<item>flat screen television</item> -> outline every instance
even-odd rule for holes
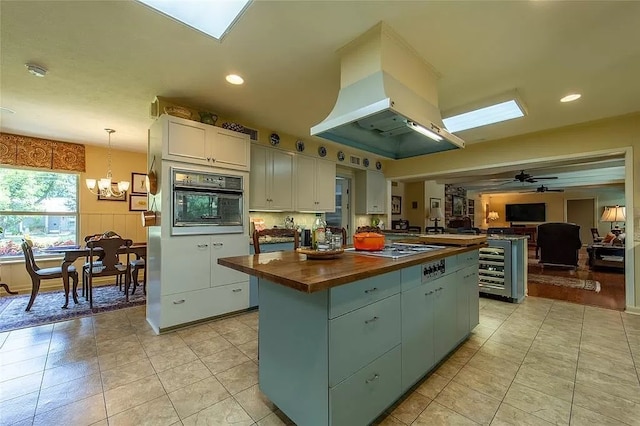
[[[546,221],[546,203],[530,203],[526,204],[505,204],[506,214],[506,221],[511,222],[542,222]]]

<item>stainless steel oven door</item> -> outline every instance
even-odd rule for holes
[[[172,235],[202,234],[243,233],[243,195],[242,191],[205,188],[192,188],[174,187],[172,199]]]

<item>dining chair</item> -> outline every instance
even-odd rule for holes
[[[330,230],[333,235],[341,234],[342,236],[342,245],[343,247],[348,244],[347,243],[347,233],[345,228],[343,227],[327,226],[327,229]]]
[[[294,238],[294,250],[299,247],[299,234],[296,229],[272,228],[274,229],[254,230],[253,236],[254,254],[260,254],[260,237],[283,238]]]
[[[131,276],[131,281],[133,285],[131,293],[133,295],[138,285],[138,275],[140,270],[143,270],[143,281],[142,285],[143,289],[143,294],[147,295],[146,294],[146,281],[147,283],[146,263],[144,258],[139,258],[130,262]]]
[[[33,253],[31,241],[23,239],[21,246],[25,259],[25,267],[31,278],[32,284],[31,296],[26,308],[25,311],[29,311],[31,308],[39,291],[41,279],[58,279],[62,278],[62,271],[61,267],[41,268],[36,264]],[[72,264],[68,269],[68,275],[72,278],[73,282],[72,290],[74,295],[76,293],[78,284],[78,273]]]
[[[91,234],[84,237],[85,247],[86,243],[92,240],[97,240],[106,236],[120,236],[112,231],[108,231],[108,232],[96,234]],[[87,288],[86,277],[84,273],[82,275],[82,296],[86,298],[87,294],[86,292]],[[121,292],[124,278],[124,273],[117,276],[116,279],[116,285],[118,285]],[[83,269],[89,266],[89,256],[86,256],[84,266],[83,264]],[[94,266],[101,266],[101,260],[99,259],[94,261],[93,262]]]
[[[116,280],[120,275],[125,274],[125,297],[127,302],[129,301],[130,265],[130,248],[133,243],[131,239],[124,239],[119,236],[114,236],[109,238],[104,237],[96,240],[91,240],[87,242],[87,246],[90,260],[87,265],[83,267],[83,275],[86,275],[88,287],[88,297],[91,309],[93,306],[93,277],[116,276]],[[126,262],[120,262],[119,258],[119,254],[126,255]],[[100,260],[101,264],[93,263],[96,258]],[[120,251],[124,248],[124,252]]]

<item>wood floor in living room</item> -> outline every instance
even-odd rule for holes
[[[578,270],[538,265],[535,256],[535,250],[528,250],[528,295],[566,301],[586,305],[602,307],[621,311],[625,309],[625,274],[621,271],[603,269],[591,270],[588,265],[588,256],[585,246],[579,252]],[[536,282],[531,275],[538,276],[565,278],[583,280],[591,283],[595,282],[599,283],[600,291],[577,288],[561,285],[562,280],[557,281],[558,285]]]

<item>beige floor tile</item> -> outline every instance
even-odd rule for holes
[[[78,329],[83,330],[89,330],[93,331],[93,319],[90,317],[82,317],[66,321],[60,322],[53,324],[53,332],[61,331]]]
[[[45,370],[43,377],[42,386],[44,388],[56,385],[79,378],[92,375],[99,372],[98,357],[88,358],[88,359],[67,364],[57,367]]]
[[[184,346],[177,349],[157,354],[148,358],[156,371],[159,372],[179,366],[193,361],[198,359],[197,355],[187,346]]]
[[[488,338],[494,334],[496,330],[492,328],[481,325],[477,325],[472,332],[472,334],[479,337]]]
[[[441,376],[445,377],[449,379],[453,378],[462,368],[468,361],[450,358],[438,366],[435,372]]]
[[[108,417],[110,417],[134,407],[159,397],[165,394],[164,388],[158,378],[154,375],[109,390],[104,392]]]
[[[563,346],[575,349],[579,348],[580,338],[577,337],[573,338],[569,338],[564,335],[559,335],[552,332],[547,332],[543,333],[539,333],[535,338],[534,343],[541,343],[554,346]]]
[[[500,400],[504,397],[513,379],[506,379],[491,373],[480,370],[469,365],[466,365],[453,379],[453,381],[484,394]]]
[[[499,408],[490,426],[546,426],[554,424],[526,412],[518,409],[506,403],[502,403]]]
[[[95,328],[95,338],[96,342],[102,342],[122,338],[129,336],[135,335],[136,331],[133,327],[129,326],[117,327],[110,326],[102,328]]]
[[[33,426],[66,425],[89,425],[106,418],[106,412],[103,394],[101,393],[85,399],[76,401],[72,403],[52,410],[37,414],[34,419]]]
[[[588,409],[601,415],[615,419],[631,425],[637,424],[637,420],[640,419],[640,404],[600,391],[592,386],[581,384],[576,384],[573,404]]]
[[[258,356],[258,339],[256,339],[236,346],[239,350],[243,352],[246,356],[253,360],[257,360]]]
[[[13,399],[39,390],[41,385],[43,372],[36,373],[10,380],[0,383],[0,403],[9,399]]]
[[[15,337],[20,337],[40,335],[49,335],[53,332],[54,324],[43,324],[45,325],[36,326],[14,330],[10,332],[10,336]]]
[[[8,366],[3,366],[0,370],[0,384],[5,381],[32,374],[43,371],[46,363],[46,356],[39,357],[9,364]]]
[[[49,342],[38,344],[24,348],[22,348],[11,350],[0,351],[0,367],[1,367],[18,362],[22,362],[31,359],[46,356],[49,351]]]
[[[394,405],[388,410],[393,417],[405,424],[409,424],[413,422],[431,402],[431,399],[424,396],[417,392],[413,392],[406,398],[399,403]]]
[[[213,330],[210,326],[206,324],[202,324],[195,327],[191,327],[187,329],[183,330],[179,330],[178,333],[182,339],[187,345],[191,345],[210,339],[220,336],[218,335],[220,334]]]
[[[272,413],[276,408],[274,404],[260,391],[259,386],[257,384],[234,395],[235,399],[250,416],[255,421],[260,420]]]
[[[432,373],[430,376],[419,385],[417,386],[416,391],[424,396],[428,397],[430,399],[435,399],[440,392],[444,389],[451,379],[440,375],[436,373]]]
[[[101,374],[104,391],[106,391],[138,380],[148,376],[154,375],[155,371],[148,359],[142,359],[114,369],[103,371]]]
[[[621,426],[626,424],[619,421],[602,415],[577,405],[573,405],[571,415],[571,420],[570,425],[573,426]]]
[[[568,425],[570,417],[571,403],[551,396],[529,387],[514,382],[507,393],[503,402],[555,424],[562,425]]]
[[[164,395],[162,396],[110,417],[108,420],[109,426],[126,426],[130,425],[141,426],[157,426],[172,425],[180,421],[178,416],[168,396]]]
[[[569,380],[574,380],[578,363],[571,361],[565,361],[553,358],[547,354],[541,355],[530,351],[523,362],[522,367],[527,366],[552,376],[562,377]]]
[[[158,373],[158,376],[164,387],[166,392],[169,393],[202,380],[212,375],[208,368],[198,359],[196,360]]]
[[[489,340],[477,352],[497,358],[501,358],[512,363],[521,363],[527,352],[527,348],[517,348]]]
[[[218,425],[223,426],[228,425],[249,426],[255,424],[251,418],[233,398],[227,398],[183,420],[182,422],[184,426],[201,425]]]
[[[142,346],[137,336],[138,335],[131,335],[111,340],[99,342],[96,343],[99,357],[100,356],[111,353],[119,353],[133,351],[137,349],[142,349]]]
[[[406,426],[407,424],[399,420],[391,415],[385,414],[384,415],[377,419],[371,424],[374,426]]]
[[[214,377],[210,377],[201,381],[177,390],[168,394],[180,418],[184,419],[220,401],[229,397],[230,395],[218,380]]]
[[[493,398],[455,382],[450,382],[436,398],[434,401],[470,419],[482,424],[488,424],[491,420],[496,412],[500,404],[500,400]]]
[[[258,339],[258,332],[246,326],[244,329],[237,330],[227,333],[222,334],[223,337],[231,343],[236,346],[250,341]]]
[[[43,334],[31,334],[33,335],[25,334],[20,335],[12,334],[15,332],[11,332],[5,341],[0,351],[0,352],[11,351],[28,347],[50,343],[51,337],[51,333]]]
[[[580,351],[608,357],[611,359],[616,360],[623,362],[628,361],[631,357],[631,351],[627,346],[626,350],[612,349],[612,347],[608,345],[604,345],[593,342],[581,341],[580,347]]]
[[[241,322],[235,318],[221,319],[223,320],[214,321],[208,324],[212,329],[222,335],[228,333],[247,329],[249,327]]]
[[[13,424],[26,419],[30,419],[34,416],[38,399],[38,392],[34,392],[16,398],[10,399],[0,403],[0,425],[4,426]]]
[[[470,419],[440,404],[436,401],[433,401],[418,417],[411,425],[414,426],[429,426],[440,425],[463,426],[473,426],[478,424]]]
[[[104,354],[98,356],[98,362],[101,371],[111,370],[112,369],[121,367],[133,362],[149,359],[148,358],[140,343],[137,343],[129,349],[126,348],[119,352],[111,352]]]
[[[234,347],[230,348],[205,357],[201,357],[201,361],[206,365],[213,374],[217,374],[220,373],[245,362],[250,361],[244,354]]]
[[[62,333],[56,333],[52,335],[49,349],[49,353],[52,353],[62,351],[68,351],[66,352],[77,351],[86,348],[96,348],[96,340],[92,332],[81,335],[75,335],[72,333]]]
[[[494,374],[506,380],[512,380],[515,376],[520,365],[519,363],[513,363],[497,357],[484,354],[479,351],[468,363],[468,365],[477,369]]]
[[[252,313],[251,313],[237,317],[237,320],[242,323],[255,330],[258,330],[259,324],[259,317],[257,311]]]
[[[478,351],[477,349],[462,345],[460,345],[452,352],[449,358],[453,360],[458,361],[465,363],[471,359]]]
[[[534,337],[508,331],[502,331],[499,329],[490,337],[489,341],[500,343],[517,348],[528,349],[533,341]]]
[[[480,316],[480,320],[479,324],[488,329],[492,329],[495,330],[499,328],[503,323],[504,321],[503,319],[499,319],[488,316],[484,314]]]
[[[83,377],[54,386],[41,389],[38,402],[36,415],[61,406],[70,404],[78,400],[87,398],[98,394],[102,394],[103,390],[100,375],[96,374],[87,377]]]
[[[617,396],[634,402],[640,404],[640,386],[637,375],[631,375],[625,378],[618,377],[588,368],[583,368],[579,367],[576,378],[576,384],[589,386],[602,392]]]
[[[617,340],[614,338],[610,338],[606,336],[586,335],[581,338],[581,343],[587,343],[595,345],[608,347],[613,350],[620,352],[626,352],[629,348],[629,344],[625,339]]]
[[[546,394],[571,403],[573,396],[574,380],[567,379],[559,376],[551,375],[541,371],[535,367],[530,365],[523,365],[519,370],[515,378],[515,382],[535,389]]]
[[[630,356],[623,361],[619,359],[614,360],[608,357],[587,352],[581,352],[578,363],[578,368],[591,369],[623,379],[630,377],[636,374],[632,357]]]
[[[155,336],[147,336],[140,339],[143,347],[148,356],[151,357],[154,355],[171,351],[174,351],[187,346],[180,336],[176,333],[170,333],[170,334]]]
[[[97,349],[95,344],[81,347],[74,347],[73,349],[54,352],[49,352],[45,368],[49,369],[77,362],[90,360],[97,357]]]
[[[227,391],[233,395],[258,383],[258,365],[252,361],[248,361],[236,366],[216,375],[217,378],[227,390]]]
[[[278,410],[267,416],[256,423],[259,426],[290,426],[295,424],[279,410]]]
[[[192,350],[198,357],[202,358],[233,347],[233,345],[228,341],[221,336],[219,336],[210,339],[189,345]]]
[[[579,346],[559,346],[537,341],[534,341],[527,354],[533,357],[539,357],[547,359],[555,359],[561,361],[570,362],[576,364],[578,359],[579,350]]]

